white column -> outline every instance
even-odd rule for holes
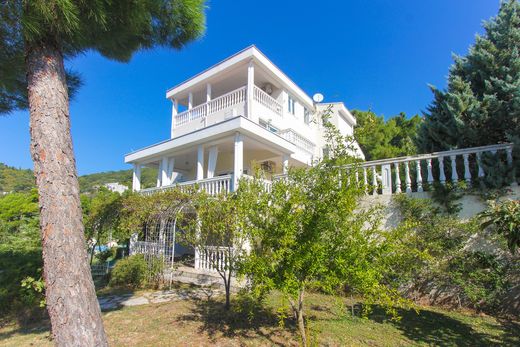
[[[133,191],[140,191],[141,187],[141,165],[139,164],[134,164],[133,171],[133,186],[132,184]]]
[[[161,187],[162,170],[162,161],[160,161],[158,165],[157,176],[157,180],[156,187]]]
[[[169,159],[168,168],[168,176],[169,184],[172,184],[174,181],[175,176],[174,176],[175,158],[173,157]]]
[[[283,154],[282,159],[282,172],[283,174],[287,174],[288,173],[289,165],[289,155],[285,154]]]
[[[401,184],[399,168],[399,164],[400,163],[396,162],[394,164],[395,171],[396,183],[396,193],[400,193],[402,192],[401,188]]]
[[[246,114],[249,119],[253,120],[253,99],[254,77],[254,67],[253,60],[250,60],[249,63],[248,67],[247,82],[247,89],[246,93],[247,99],[246,103],[247,107],[247,114]]]
[[[391,164],[386,164],[381,166],[382,187],[382,194],[385,195],[391,195],[392,193],[392,179]]]
[[[209,150],[208,157],[207,174],[207,178],[213,178],[215,174],[216,165],[218,156],[218,147],[216,146],[212,146]]]
[[[188,97],[188,109],[192,109],[193,107],[193,93],[191,92],[189,92]]]
[[[169,163],[168,156],[167,158],[166,156],[162,158],[161,165],[161,186],[166,186],[170,184],[169,181],[169,177],[168,173]]]
[[[444,169],[444,157],[440,156],[438,159],[439,167],[439,180],[442,185],[445,185],[446,179]]]
[[[237,189],[239,181],[243,173],[243,136],[237,132],[234,139],[234,163],[233,186],[233,192]]]
[[[178,113],[178,101],[177,99],[173,99],[172,102],[172,113],[171,132],[171,138],[173,138],[174,134],[174,130],[176,126],[176,122],[175,118]]]
[[[206,102],[212,101],[210,100],[212,99],[211,96],[212,90],[211,85],[212,84],[208,83],[206,85]]]
[[[465,181],[468,187],[471,187],[471,175],[469,161],[469,154],[465,153],[464,155],[463,153],[464,169],[464,175]]]
[[[408,162],[404,162],[405,172],[405,177],[406,193],[411,193],[412,191],[410,173],[409,164]]]
[[[452,172],[451,180],[452,178],[452,183],[457,183],[458,181],[458,176],[456,164],[456,155],[450,155]]]
[[[204,149],[203,145],[198,145],[197,152],[197,163],[196,180],[202,180],[204,177],[203,171],[204,167]]]
[[[430,159],[426,159],[427,165],[427,181],[430,187],[430,189],[434,181],[432,170],[432,160]]]
[[[421,166],[421,162],[422,161],[418,160],[416,162],[416,178],[417,188],[417,192],[423,192],[422,181],[423,181],[422,177]]]

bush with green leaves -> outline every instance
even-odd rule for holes
[[[484,228],[488,228],[495,233],[503,236],[507,242],[508,247],[511,253],[515,254],[518,248],[520,248],[520,200],[507,200],[509,201],[499,202],[494,201],[490,202],[488,209],[480,214],[479,218],[483,221],[482,225]]]
[[[410,269],[406,267],[395,268],[395,272],[399,274],[402,286],[406,284],[425,295],[435,292],[437,298],[431,297],[433,303],[452,304],[479,309],[492,310],[500,303],[500,299],[511,285],[509,274],[515,269],[512,260],[502,256],[501,252],[485,252],[473,247],[469,247],[470,243],[477,238],[486,238],[476,218],[466,221],[460,220],[456,216],[447,214],[430,199],[413,198],[405,195],[399,195],[394,197],[402,217],[400,228],[406,228],[406,235],[414,235],[412,248],[428,253],[424,261]],[[494,246],[500,250],[500,243]]]
[[[148,266],[144,256],[139,254],[140,255],[133,255],[119,261],[117,263],[111,273],[110,285],[115,286],[125,286],[133,288],[137,288],[142,286],[146,283],[148,270]]]

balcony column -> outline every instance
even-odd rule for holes
[[[166,186],[170,184],[169,179],[168,171],[169,167],[169,160],[166,156],[162,158],[160,169],[161,167],[161,186]]]
[[[289,165],[289,155],[285,154],[283,154],[282,159],[282,172],[283,174],[287,174],[288,173]]]
[[[191,92],[189,92],[188,97],[188,109],[192,109],[193,107],[193,93]]]
[[[202,145],[198,145],[197,152],[197,163],[196,180],[202,180],[204,177],[204,172],[203,174],[204,166],[204,146]]]
[[[132,185],[133,191],[137,192],[140,191],[141,187],[141,165],[136,163],[133,168],[133,183]]]
[[[246,104],[247,110],[246,114],[247,118],[248,118],[254,121],[253,116],[253,103],[254,75],[254,67],[253,60],[250,60],[249,63],[248,68],[247,81],[246,100]]]
[[[174,159],[173,157],[169,159],[168,164],[168,172],[167,170],[169,184],[171,184],[173,183],[175,178],[174,174],[175,158]]]
[[[157,179],[156,186],[157,188],[161,187],[162,177],[162,161],[159,161],[158,166],[157,175]]]
[[[234,139],[234,155],[233,188],[232,186],[234,192],[237,189],[239,181],[243,173],[243,135],[237,132]]]
[[[176,123],[176,119],[175,118],[178,113],[178,101],[177,99],[173,99],[172,102],[172,113],[171,132],[171,138],[173,138],[174,134],[174,130],[176,126],[175,121]]]
[[[216,165],[218,156],[218,147],[216,146],[212,146],[209,150],[208,157],[207,174],[207,178],[213,178],[215,174]]]

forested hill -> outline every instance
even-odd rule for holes
[[[0,163],[0,192],[26,191],[35,187],[34,179],[32,170],[28,169],[19,169]],[[92,191],[96,187],[107,183],[116,182],[131,187],[132,179],[132,170],[120,170],[118,171],[111,171],[85,175],[79,177],[80,188],[82,192]],[[142,170],[142,177],[143,187],[153,186],[156,179],[156,171],[152,169],[147,168]]]

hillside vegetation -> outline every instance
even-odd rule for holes
[[[32,170],[28,169],[21,169],[13,167],[0,163],[0,192],[15,192],[28,191],[36,187]],[[79,177],[80,188],[81,192],[89,192],[93,190],[97,187],[107,183],[118,182],[131,188],[132,182],[132,170],[113,171],[103,172],[85,175]],[[157,170],[152,168],[143,168],[141,176],[143,188],[155,186]]]

